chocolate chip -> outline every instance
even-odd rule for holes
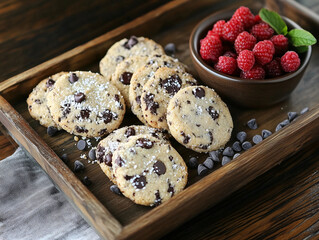
[[[288,114],[288,120],[291,122],[298,116],[297,112],[288,112],[287,116]]]
[[[181,88],[182,81],[178,75],[176,74],[171,76],[170,76],[164,80],[160,79],[160,86],[165,89],[168,94],[173,95],[178,92]]]
[[[87,109],[82,110],[80,111],[80,115],[82,119],[88,119],[90,115],[91,111]]]
[[[92,148],[89,152],[88,155],[88,156],[92,161],[96,160],[96,150]]]
[[[285,121],[280,122],[277,126],[275,131],[277,132],[277,131],[286,126],[291,122],[287,119],[283,120]]]
[[[162,203],[159,191],[158,189],[156,193],[155,192],[155,197],[154,206],[157,206],[161,204]]]
[[[89,176],[84,176],[83,180],[82,178],[82,182],[85,186],[89,186],[93,183],[92,182],[88,177]]]
[[[195,157],[191,157],[189,160],[187,166],[188,164],[189,168],[193,169],[197,168],[198,164],[197,158]]]
[[[213,160],[209,157],[207,158],[206,159],[203,163],[203,165],[209,169],[213,169],[214,165],[214,164]]]
[[[47,134],[51,137],[55,135],[57,133],[58,129],[57,128],[53,126],[49,126],[47,129]]]
[[[125,72],[121,74],[119,80],[119,81],[125,85],[129,85],[130,83],[130,81],[132,77],[133,73],[129,72]]]
[[[272,132],[266,129],[263,129],[262,131],[262,135],[263,139],[264,139],[268,137],[272,134]]]
[[[81,92],[77,92],[79,93],[74,94],[74,99],[76,103],[80,103],[84,101],[86,98],[85,94]]]
[[[133,181],[133,186],[138,189],[141,189],[145,187],[147,183],[146,178],[145,176],[141,175],[136,175]]]
[[[238,158],[236,157],[240,156],[240,153],[236,153],[233,157],[233,159]]]
[[[128,181],[134,177],[132,176],[126,175],[124,176],[125,180],[127,180]]]
[[[223,165],[221,166],[223,166],[230,162],[231,160],[232,159],[227,156],[223,156],[221,164]]]
[[[238,140],[242,143],[246,140],[247,136],[246,132],[242,131],[240,132],[238,132],[236,137],[237,137]]]
[[[116,57],[116,62],[118,63],[124,60],[125,58],[126,57],[120,55]]]
[[[146,138],[140,138],[136,140],[136,146],[139,147],[147,149],[149,149],[153,147],[154,142]]]
[[[66,163],[67,162],[69,161],[68,155],[65,153],[61,156],[61,160]]]
[[[151,113],[155,115],[157,114],[157,110],[159,107],[159,106],[158,102],[155,102],[154,99],[154,94],[149,93],[144,96],[143,101],[145,102],[146,106],[145,110],[150,110]]]
[[[107,109],[103,112],[102,113],[102,119],[103,119],[105,124],[106,124],[112,121],[113,117],[113,116],[112,112],[108,109]]]
[[[85,150],[86,146],[86,141],[82,140],[80,140],[77,142],[77,146],[78,150],[83,151],[81,150]]]
[[[63,117],[65,117],[70,113],[71,109],[70,110],[70,105],[71,104],[68,103],[64,104],[62,107],[61,105],[61,109],[63,109],[62,113]]]
[[[182,130],[181,135],[184,137],[183,142],[184,144],[188,144],[190,139],[189,135],[186,135]]]
[[[186,100],[187,104],[191,104],[191,101],[187,100],[187,102]]]
[[[162,161],[158,160],[154,163],[153,168],[155,173],[160,176],[161,175],[165,174],[166,172],[166,167],[165,165]]]
[[[97,133],[101,136],[106,135],[108,133],[107,129],[102,129]]]
[[[85,168],[84,164],[80,161],[78,160],[77,159],[74,163],[74,172],[76,172],[83,171]]]
[[[78,126],[75,126],[75,130],[79,133],[87,133],[88,131],[86,128]]]
[[[203,176],[207,174],[209,170],[202,164],[199,164],[197,168],[197,172],[199,176]]]
[[[135,100],[136,100],[137,104],[140,105],[141,103],[141,96],[137,96]]]
[[[48,88],[53,86],[55,83],[55,81],[51,78],[49,78],[46,83],[46,87]]]
[[[242,149],[239,141],[235,141],[232,146],[232,149],[237,152],[240,152]]]
[[[116,164],[120,167],[122,167],[125,163],[125,162],[121,157],[117,157],[115,161]]]
[[[279,123],[276,127],[275,131],[277,132],[278,131],[281,129],[282,129],[282,125]]]
[[[170,161],[173,161],[173,156],[170,155],[169,158]]]
[[[257,129],[258,127],[256,120],[257,119],[252,119],[247,122],[247,126],[251,129]]]
[[[128,127],[126,131],[125,132],[124,136],[127,138],[131,136],[134,136],[136,133],[134,128],[132,127]]]
[[[193,94],[196,98],[201,98],[205,97],[205,91],[202,87],[198,87],[194,89],[193,90],[192,92]]]
[[[103,160],[105,152],[105,148],[100,145],[98,145],[96,151],[96,158],[101,164],[103,161]]]
[[[174,188],[170,183],[169,181],[168,185],[168,189],[167,192],[171,193],[171,196],[173,196],[175,192]]]
[[[43,102],[39,99],[35,99],[34,102],[38,104],[41,104]]]
[[[217,151],[213,151],[209,152],[209,155],[212,160],[216,162],[219,162],[220,161],[219,156],[219,152]]]
[[[261,136],[258,134],[254,136],[253,137],[252,139],[253,143],[257,144],[261,142],[263,140],[262,136]]]
[[[306,107],[304,108],[300,111],[300,115],[302,115],[310,110],[308,109],[310,108]]]
[[[135,45],[138,43],[138,39],[134,36],[131,36],[129,40],[125,42],[123,46],[127,49],[129,50],[130,49]]]
[[[74,83],[79,80],[78,79],[78,78],[76,74],[75,73],[71,73],[71,75],[69,77],[69,82],[73,84]]]
[[[219,117],[219,113],[211,106],[209,106],[206,110],[213,119],[214,120],[215,120]]]
[[[165,45],[164,50],[167,55],[171,55],[175,54],[176,50],[176,47],[174,43],[169,43]]]
[[[116,194],[120,196],[124,196],[123,195],[117,185],[111,185],[110,188],[111,191]]]
[[[223,152],[222,154],[225,156],[232,157],[234,154],[234,152],[232,148],[230,147],[226,147]]]
[[[251,148],[252,146],[252,144],[250,142],[246,141],[242,143],[242,146],[243,150],[247,150]]]
[[[113,155],[110,151],[109,153],[105,155],[104,160],[105,164],[108,166],[112,167],[112,159]]]

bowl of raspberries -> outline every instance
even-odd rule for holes
[[[196,26],[191,34],[189,43],[192,61],[197,72],[202,81],[217,91],[223,96],[238,105],[245,107],[259,108],[273,105],[287,98],[296,87],[302,77],[311,57],[311,45],[315,43],[315,38],[293,21],[274,12],[264,9],[257,14],[253,14],[249,8],[243,6],[234,11],[218,12],[207,17]]]

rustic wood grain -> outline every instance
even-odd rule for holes
[[[16,142],[10,137],[7,131],[1,123],[0,124],[0,160],[1,160],[13,154],[16,149],[18,146]]]

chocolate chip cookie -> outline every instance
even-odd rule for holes
[[[29,112],[32,117],[40,122],[40,124],[46,127],[54,127],[58,129],[60,129],[60,128],[54,121],[50,113],[49,109],[47,105],[47,98],[48,92],[50,92],[54,87],[54,85],[57,79],[64,74],[66,74],[66,72],[61,72],[52,76],[41,81],[33,90],[30,94],[27,100],[28,108]]]
[[[117,88],[109,81],[99,74],[90,72],[77,71],[75,72],[70,72],[61,76],[56,82],[53,90],[48,93],[47,99],[48,106],[54,121],[63,129],[72,134],[88,137],[96,137],[103,136],[111,132],[121,124],[125,113],[125,105],[123,97]]]
[[[138,135],[130,138],[128,142],[120,145],[118,149],[114,152],[112,161],[113,167],[113,172],[116,178],[117,184],[123,194],[134,202],[138,204],[149,206],[156,206],[166,201],[176,194],[183,190],[187,182],[187,168],[182,158],[174,148],[168,143],[163,143],[155,137],[151,137],[148,135]]]
[[[204,86],[190,86],[179,91],[169,102],[167,112],[167,121],[171,133],[175,139],[186,147],[198,152],[207,152],[221,148],[229,141],[233,127],[233,122],[229,111],[226,105],[217,94],[214,90]]]
[[[196,85],[197,81],[188,73],[170,68],[164,67],[160,67],[155,73],[146,83],[143,88],[143,92],[141,96],[141,106],[144,118],[151,127],[160,128],[168,130],[168,127],[166,119],[167,107],[170,100],[177,92],[186,87]]]
[[[135,56],[150,56],[156,54],[161,54],[159,55],[165,54],[163,47],[149,38],[131,36],[130,39],[123,39],[117,42],[110,47],[105,56],[100,62],[100,73],[106,77],[109,80],[114,72],[117,65],[121,62],[128,57]]]

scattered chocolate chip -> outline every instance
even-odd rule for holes
[[[243,150],[247,150],[251,148],[252,146],[252,144],[250,142],[246,141],[242,143],[242,146]]]
[[[85,168],[84,164],[80,161],[78,160],[77,159],[74,163],[74,172],[76,172],[83,171]]]
[[[160,196],[159,190],[157,190],[156,194],[155,192],[155,197],[154,206],[157,206],[161,204],[162,203],[161,199],[162,200]]]
[[[74,95],[74,99],[76,103],[80,103],[84,101],[86,97],[84,93],[80,92],[79,92],[75,94]]]
[[[240,152],[242,150],[241,145],[239,141],[235,141],[232,146],[232,149],[237,152]]]
[[[167,55],[171,55],[175,54],[176,50],[176,47],[174,43],[170,43],[166,44],[164,48],[165,52]]]
[[[221,164],[223,165],[221,166],[223,166],[230,162],[231,160],[231,158],[227,156],[223,156]]]
[[[89,176],[84,176],[83,180],[82,178],[82,182],[85,186],[89,186],[93,183],[92,182],[88,177]]]
[[[263,129],[262,131],[262,135],[263,139],[264,139],[268,137],[272,134],[272,132],[266,129]]]
[[[202,164],[199,164],[197,168],[197,171],[199,176],[203,176],[207,174],[209,170]]]
[[[141,189],[145,187],[147,183],[146,178],[145,176],[141,175],[136,175],[134,181],[133,179],[133,184],[136,188]]]
[[[77,146],[78,150],[82,151],[85,150],[86,146],[86,141],[82,140],[80,140],[77,142]]]
[[[38,104],[41,104],[42,103],[40,99],[35,99],[34,102]]]
[[[230,147],[226,147],[223,152],[222,154],[225,156],[227,156],[232,157],[234,154],[234,152],[232,148]]]
[[[170,161],[173,161],[173,156],[170,155],[169,158]]]
[[[135,45],[138,43],[138,39],[134,36],[131,36],[129,40],[125,42],[123,46],[127,49],[129,50],[130,49]]]
[[[198,164],[197,158],[195,157],[191,157],[188,162],[188,164],[189,168],[193,169],[197,168]]]
[[[206,159],[203,163],[203,165],[209,169],[213,169],[214,165],[214,164],[213,160],[209,157],[207,158]]]
[[[88,119],[90,115],[91,111],[87,109],[82,110],[80,111],[80,115],[82,119]]]
[[[178,92],[181,88],[182,81],[178,75],[176,74],[171,76],[170,76],[164,80],[160,79],[160,86],[165,89],[167,93],[173,95]]]
[[[154,163],[153,168],[155,173],[160,176],[161,175],[165,174],[166,172],[166,167],[165,165],[162,161],[158,160]]]
[[[188,144],[190,139],[190,136],[185,134],[182,130],[181,135],[184,137],[183,142],[184,144]]]
[[[109,153],[105,155],[104,160],[105,164],[108,166],[112,167],[112,159],[113,155],[110,151]]]
[[[287,116],[288,114],[288,120],[291,122],[298,116],[297,112],[288,112]]]
[[[309,109],[310,108],[306,107],[300,111],[300,115],[301,115],[309,111]]]
[[[125,72],[121,74],[119,80],[119,81],[125,85],[129,85],[132,77],[133,73],[129,72]]]
[[[86,128],[78,126],[75,126],[75,130],[79,133],[87,133],[88,131]]]
[[[61,160],[66,163],[67,162],[69,161],[68,155],[65,153],[61,156]]]
[[[120,55],[116,57],[116,62],[118,63],[124,60],[125,58],[126,57]]]
[[[205,97],[205,91],[202,87],[198,87],[194,89],[193,90],[192,92],[193,94],[196,98],[201,98]]]
[[[257,129],[258,127],[256,120],[257,119],[252,119],[247,122],[247,126],[251,129]]]
[[[97,133],[101,136],[106,135],[108,133],[107,129],[102,129]]]
[[[92,161],[96,160],[96,150],[92,148],[89,152],[88,155],[88,156]]]
[[[171,196],[173,196],[175,192],[174,188],[170,183],[169,181],[168,185],[168,189],[167,192],[171,193]]]
[[[234,153],[233,159],[238,158],[236,157],[240,156],[240,153],[236,153],[235,155]]]
[[[262,136],[261,136],[258,134],[254,136],[253,137],[252,139],[253,143],[257,144],[261,142],[263,140]]]
[[[71,110],[70,105],[71,104],[67,103],[62,106],[60,107],[63,109],[62,113],[63,117],[65,117],[69,114]]]
[[[286,126],[290,123],[288,119],[285,119],[285,120],[281,122],[277,125],[275,130],[276,132],[280,130],[282,128]]]
[[[110,188],[111,191],[116,194],[120,196],[124,196],[123,195],[117,185],[111,185]]]
[[[71,75],[69,77],[69,82],[73,84],[74,83],[79,80],[78,79],[78,78],[76,74],[75,73],[71,73]]]
[[[103,160],[105,152],[105,148],[98,144],[96,151],[96,158],[101,164],[103,161]]]
[[[247,133],[243,131],[239,132],[238,131],[236,138],[237,136],[237,139],[241,142],[239,143],[243,143],[246,139],[247,137]]]
[[[206,110],[213,119],[214,120],[215,120],[219,117],[219,113],[211,106],[209,106]]]
[[[117,157],[115,161],[116,164],[120,167],[122,167],[125,163],[125,162],[121,157]]]
[[[126,131],[125,132],[124,136],[127,138],[131,136],[134,136],[136,133],[134,128],[132,127],[128,127]]]
[[[53,126],[49,126],[47,129],[47,134],[51,137],[55,135],[57,133],[58,129],[57,128]]]
[[[208,153],[210,154],[209,155],[212,160],[216,162],[220,162],[219,156],[219,152],[217,151],[212,151]]]
[[[155,102],[154,99],[154,94],[148,93],[148,95],[147,93],[143,99],[143,101],[144,101],[146,105],[146,109],[144,110],[150,110],[151,113],[155,115],[157,114],[157,110],[159,107],[159,106],[158,102]]]
[[[139,147],[147,149],[149,149],[153,147],[154,142],[148,139],[144,138],[140,138],[136,140],[136,146]]]
[[[137,96],[135,99],[138,105],[139,104],[140,106],[141,102],[141,96]]]
[[[51,78],[49,78],[46,83],[46,87],[48,88],[53,86],[55,83],[55,81]]]

